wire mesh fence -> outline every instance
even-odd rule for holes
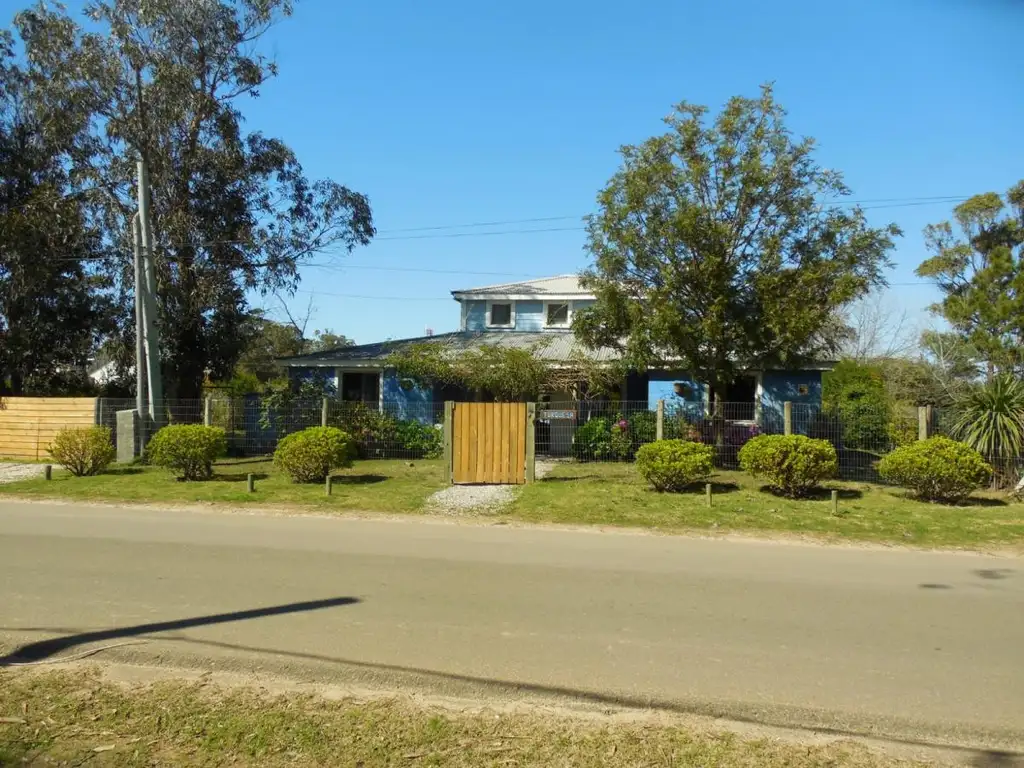
[[[433,458],[440,456],[442,449],[443,404],[386,404],[336,401],[332,399],[282,399],[257,395],[231,396],[218,394],[207,398],[158,401],[155,409],[159,425],[204,424],[225,429],[229,455],[235,457],[253,457],[273,454],[279,440],[286,435],[311,427],[326,425],[341,428],[353,437],[359,458],[404,459]],[[118,411],[135,409],[135,400],[103,398],[98,407],[98,422],[114,431]]]

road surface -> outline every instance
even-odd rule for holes
[[[93,648],[144,638],[145,643],[111,649],[92,658],[280,674],[306,680],[420,689],[458,696],[569,697],[594,702],[661,707],[757,723],[880,736],[897,740],[1019,751],[1024,743],[1024,561],[1017,558],[546,529],[0,502],[0,637],[5,663],[62,658]]]

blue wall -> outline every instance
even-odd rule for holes
[[[704,403],[704,386],[696,381],[688,374],[682,372],[666,371],[650,371],[648,375],[649,380],[648,389],[648,404],[651,409],[657,408],[657,400],[663,399],[666,403],[666,409],[676,406],[700,404]],[[689,387],[689,392],[685,398],[676,394],[674,386],[678,381]]]
[[[466,324],[466,330],[475,331],[481,331],[486,330],[486,301],[466,301],[464,304],[466,308],[465,312]]]
[[[514,302],[515,318],[515,331],[536,332],[545,330],[545,303],[539,300],[534,301],[520,301]],[[483,300],[464,301],[466,324],[465,330],[476,331],[487,331],[487,302]],[[571,303],[574,312],[594,304],[594,300],[578,300]]]
[[[805,433],[807,424],[815,411],[821,406],[822,371],[765,371],[762,378],[763,393],[762,402],[762,424],[767,431],[783,431],[783,404],[787,401],[794,402],[794,433]],[[801,387],[806,388],[806,394],[801,394]]]
[[[515,303],[515,330],[535,332],[544,330],[545,318],[544,314],[545,310],[544,302],[539,301],[520,301]]]
[[[415,420],[425,424],[434,423],[434,408],[432,388],[414,384],[408,388],[404,388],[395,372],[390,370],[385,372],[384,379],[383,400],[385,412],[398,418],[408,420]]]
[[[287,369],[289,377],[292,381],[298,382],[311,381],[319,381],[325,385],[329,385],[336,392],[338,383],[336,369],[332,367],[296,367]]]

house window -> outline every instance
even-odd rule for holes
[[[568,327],[570,318],[569,304],[564,302],[559,303],[550,303],[546,305],[546,325],[549,327]]]
[[[512,327],[514,324],[513,308],[511,302],[493,302],[489,304],[488,315],[488,326],[493,327]]]
[[[378,372],[342,372],[340,376],[341,380],[341,400],[347,402],[359,402],[375,408],[379,405],[379,391],[380,376]]]

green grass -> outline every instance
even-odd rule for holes
[[[825,538],[942,547],[1024,546],[1024,504],[1007,502],[1005,494],[978,493],[965,505],[953,507],[916,501],[903,490],[876,485],[844,482],[829,483],[818,497],[799,501],[781,498],[761,488],[759,483],[741,472],[720,472],[712,479],[714,486],[713,507],[707,508],[703,484],[688,493],[662,494],[649,489],[630,464],[568,464],[561,464],[544,479],[524,489],[506,514],[522,521],[651,528],[666,531],[793,533]],[[834,488],[840,491],[839,516],[832,515],[829,490]]]
[[[216,463],[214,479],[200,482],[180,482],[168,471],[155,467],[137,466],[113,468],[98,476],[77,478],[55,468],[54,479],[48,482],[41,478],[0,485],[0,495],[94,501],[181,503],[215,503],[313,506],[326,509],[390,512],[414,512],[420,510],[427,497],[444,486],[442,467],[438,460],[408,461],[391,460],[357,461],[352,469],[335,471],[332,497],[326,497],[324,486],[296,484],[276,469],[270,460],[226,460]],[[255,493],[247,492],[247,476],[250,472],[256,476]]]
[[[392,766],[503,766],[548,767],[707,766],[872,768],[908,764],[848,742],[811,746],[765,739],[747,740],[722,732],[698,731],[661,723],[582,719],[545,714],[458,713],[396,701],[330,701],[302,695],[271,696],[246,689],[228,690],[170,681],[129,689],[101,681],[95,673],[42,672],[0,672],[0,765],[137,766],[358,766],[365,768]]]

